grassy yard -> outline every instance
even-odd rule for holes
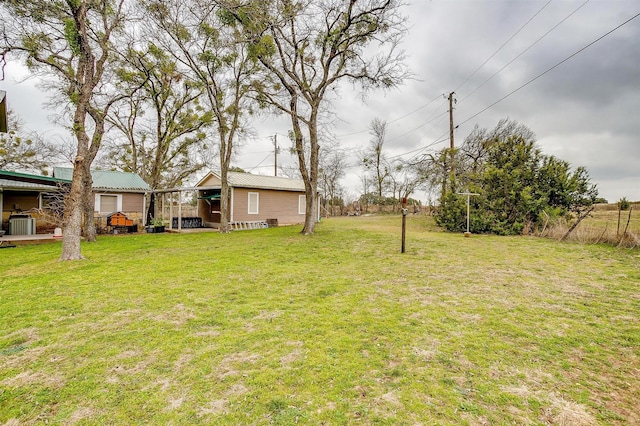
[[[84,261],[59,264],[60,245],[52,244],[19,247],[0,251],[0,424],[160,424],[292,424],[473,425],[498,424],[617,425],[640,424],[640,251],[596,245],[581,245],[527,237],[463,236],[438,232],[427,217],[408,217],[407,252],[400,255],[400,217],[330,219],[320,223],[314,236],[298,235],[299,226],[221,234],[145,235],[101,237],[97,243],[83,245]]]

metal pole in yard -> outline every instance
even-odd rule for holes
[[[402,198],[402,232],[401,253],[405,253],[406,225],[406,219],[407,213],[406,202],[407,202],[406,198]]]
[[[471,233],[470,232],[470,196],[475,195],[481,195],[477,193],[471,193],[467,192],[465,193],[458,193],[458,195],[466,195],[467,198],[466,203],[467,211],[466,224],[466,228],[465,237],[470,237]]]

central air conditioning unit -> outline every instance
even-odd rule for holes
[[[10,218],[9,223],[9,235],[36,235],[36,218]]]

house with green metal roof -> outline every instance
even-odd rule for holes
[[[10,233],[24,235],[24,234],[47,233],[60,224],[51,222],[56,215],[46,214],[52,205],[59,205],[60,194],[64,192],[64,187],[71,184],[73,169],[56,167],[52,177],[0,170],[0,209],[2,216],[0,223],[0,230]],[[95,170],[92,174],[96,217],[99,230],[106,228],[106,216],[115,212],[122,212],[131,219],[142,221],[145,211],[145,195],[152,190],[141,177],[135,173]]]
[[[92,188],[94,195],[94,207],[98,220],[98,225],[106,226],[106,216],[116,212],[122,212],[131,219],[141,221],[145,215],[145,195],[151,191],[150,186],[136,173],[102,170],[91,170],[93,183]],[[52,177],[67,180],[71,180],[73,173],[73,168],[54,167]]]
[[[93,183],[92,187],[94,191],[112,191],[116,190],[120,192],[143,193],[151,191],[150,187],[138,174],[125,172],[105,170],[92,170],[91,172]],[[53,172],[53,177],[65,180],[71,181],[73,173],[73,168],[54,167]]]
[[[71,182],[67,180],[4,170],[0,170],[0,209],[1,215],[0,232],[17,235],[28,235],[37,233],[38,219],[43,219],[42,213],[51,200],[52,196],[60,191],[60,187]],[[49,227],[54,225],[50,225],[41,220],[39,224],[41,228],[45,225]]]

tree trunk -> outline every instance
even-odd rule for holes
[[[228,172],[231,159],[233,137],[233,133],[229,133],[222,126],[223,122],[221,117],[220,125],[218,130],[220,137],[220,164],[221,168],[220,172],[221,184],[220,215],[220,227],[219,229],[221,233],[227,233],[230,231],[229,226],[229,206],[230,192],[228,184]]]
[[[317,194],[319,154],[319,147],[317,133],[317,109],[312,107],[311,116],[308,124],[309,130],[310,156],[309,159],[309,172],[304,174],[306,198],[305,219],[305,223],[302,232],[304,235],[314,233],[318,210]],[[300,167],[306,169],[306,164],[301,162]]]
[[[147,207],[147,214],[145,220],[145,226],[151,226],[152,221],[155,217],[155,200],[156,196],[155,192],[151,192],[149,197],[149,201]]]
[[[83,211],[83,234],[86,242],[96,242],[97,238],[97,232],[95,223],[94,210],[94,205],[93,194],[91,191],[87,191],[85,186],[84,190]]]
[[[65,204],[65,215],[63,237],[62,254],[59,260],[76,260],[83,259],[81,252],[81,237],[85,187],[85,170],[89,168],[92,160],[89,151],[89,137],[86,131],[86,121],[89,107],[95,85],[93,81],[95,69],[95,61],[87,35],[87,3],[81,2],[77,8],[72,8],[78,35],[80,52],[76,69],[76,91],[77,98],[73,120],[73,127],[77,140],[77,154],[74,160],[74,167],[69,198]]]
[[[221,188],[220,209],[221,213],[220,224],[220,232],[225,233],[229,233],[229,222],[228,218],[229,206],[229,195],[228,176],[227,169],[223,169],[221,172]]]
[[[70,192],[65,202],[65,213],[63,223],[63,232],[62,253],[60,259],[61,261],[82,259],[80,243],[81,241],[82,219],[83,180],[83,169],[81,164],[84,159],[79,154],[75,160],[74,168]]]
[[[580,224],[582,220],[588,216],[595,208],[595,206],[592,206],[584,212],[577,218],[575,222],[567,231],[559,241],[563,241],[567,239],[567,238],[576,227]]]
[[[304,140],[301,128],[300,121],[297,111],[297,95],[293,89],[289,91],[291,96],[290,103],[290,114],[294,135],[294,142],[298,159],[298,165],[305,187],[305,194],[306,198],[305,209],[305,221],[301,233],[305,235],[314,233],[315,227],[314,209],[317,208],[317,201],[315,195],[317,192],[318,161],[317,130],[313,121],[309,120],[308,126],[311,150],[310,155],[309,168],[307,168],[307,164],[304,147]],[[313,108],[311,114],[315,114]],[[313,166],[315,158],[315,170]]]
[[[96,231],[94,215],[94,211],[95,201],[92,189],[92,178],[90,170],[90,164],[85,163],[83,169],[83,200],[82,204],[83,216],[83,234],[86,242],[96,242]]]

